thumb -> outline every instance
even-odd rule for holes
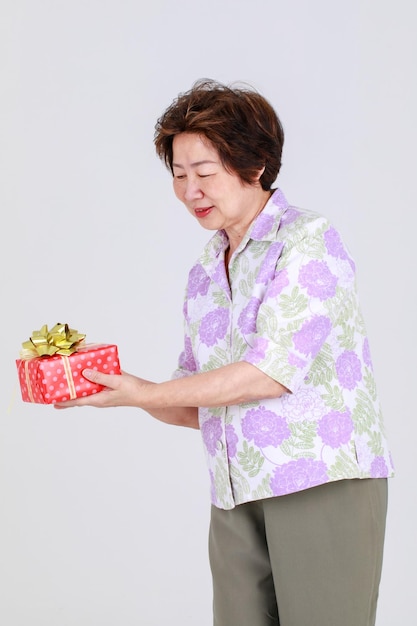
[[[82,371],[82,376],[86,379],[94,383],[110,388],[114,388],[118,381],[113,379],[119,379],[119,376],[105,374],[99,371],[92,369],[86,369]]]

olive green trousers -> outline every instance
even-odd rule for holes
[[[213,596],[214,626],[371,626],[375,625],[378,592],[381,575],[387,506],[387,479],[359,479],[337,481],[293,494],[247,503],[227,511],[212,507],[209,541],[210,562],[213,580]]]

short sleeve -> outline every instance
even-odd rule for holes
[[[256,321],[256,331],[242,359],[251,363],[294,393],[308,374],[314,360],[322,357],[326,362],[326,353],[331,352],[337,342],[337,328],[349,314],[349,304],[355,296],[355,282],[354,265],[337,232],[324,217],[315,217],[293,229],[284,246],[276,266],[275,274],[266,289],[263,299],[259,305]]]
[[[189,318],[187,309],[188,305],[188,287],[184,296],[183,313],[184,337],[184,345],[178,359],[177,367],[172,374],[171,379],[176,379],[188,376],[196,373],[197,369],[197,365],[194,356],[191,338],[189,328]]]

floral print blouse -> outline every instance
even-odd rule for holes
[[[184,306],[185,343],[174,378],[211,370],[238,361],[248,361],[291,391],[281,397],[225,407],[199,409],[199,422],[210,475],[212,503],[219,508],[230,509],[244,502],[288,494],[332,481],[343,479],[393,476],[393,470],[376,389],[368,340],[358,301],[355,279],[355,266],[337,231],[323,216],[290,206],[280,189],[276,189],[261,213],[254,221],[229,262],[229,282],[225,273],[224,255],[229,241],[224,231],[216,232],[189,273]]]

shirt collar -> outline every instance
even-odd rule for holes
[[[237,251],[244,249],[250,239],[254,241],[275,241],[281,218],[284,213],[288,209],[289,205],[282,191],[277,187],[273,192],[263,209],[253,222],[238,247]],[[207,243],[199,260],[207,271],[215,260],[216,261],[222,255],[229,245],[229,240],[224,230],[218,230]]]
[[[246,243],[250,239],[257,241],[275,241],[280,222],[282,216],[288,208],[289,205],[282,191],[277,187],[273,192],[263,209],[253,222],[247,232],[243,240]]]

